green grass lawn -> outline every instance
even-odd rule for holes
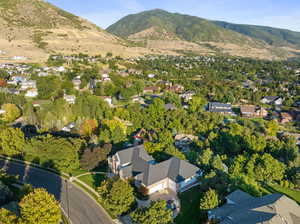
[[[201,194],[202,194],[199,188],[195,187],[181,194],[179,197],[181,201],[181,210],[180,214],[176,217],[175,222],[177,224],[199,224],[204,222],[205,220],[205,216],[204,214],[200,212],[199,206]]]
[[[89,175],[85,175],[78,178],[78,179],[82,181],[91,187],[95,189],[100,186],[101,182],[106,179],[105,175],[99,174],[87,174]]]
[[[276,192],[284,194],[289,197],[293,199],[299,204],[300,204],[300,191],[290,189],[282,187],[278,185],[271,185],[267,186],[269,187],[271,191],[273,191],[274,194]]]

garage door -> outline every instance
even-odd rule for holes
[[[163,184],[158,184],[160,185],[157,185],[149,189],[149,194],[151,194],[158,191],[163,190]]]

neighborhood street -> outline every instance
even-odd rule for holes
[[[57,175],[53,173],[43,170],[26,166],[22,164],[11,162],[4,161],[3,159],[0,159],[0,169],[4,168],[8,174],[13,175],[18,175],[20,180],[20,181],[31,184],[35,187],[41,187],[47,189],[49,193],[54,194],[56,198],[60,201],[62,207],[67,217],[68,213],[72,224],[109,224],[113,223],[103,210],[99,207],[97,203],[78,187],[75,185],[69,182],[68,183]]]

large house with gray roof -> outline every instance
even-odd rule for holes
[[[274,194],[268,195],[261,197],[254,197],[240,190],[237,190],[230,194],[226,197],[227,201],[224,205],[218,208],[212,210],[208,212],[208,218],[211,220],[218,220],[220,224],[300,224],[300,206],[296,202],[282,194]]]
[[[149,195],[166,189],[176,192],[183,192],[196,184],[198,177],[202,175],[202,173],[199,168],[187,162],[174,157],[160,163],[156,163],[152,156],[149,155],[145,150],[143,145],[133,147],[120,151],[108,159],[110,169],[113,173],[119,175],[122,179],[135,178],[135,184],[139,187],[144,187]]]

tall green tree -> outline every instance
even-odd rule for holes
[[[9,127],[10,128],[4,128],[0,130],[0,154],[3,154],[8,156],[12,156],[22,154],[24,153],[24,150],[25,140],[23,132],[19,129],[17,129]]]
[[[169,224],[173,223],[172,211],[171,210],[167,208],[167,204],[166,201],[162,200],[157,200],[159,201],[152,201],[149,207],[147,208],[140,208],[133,212],[131,215],[132,220],[136,223],[141,224]]]
[[[218,195],[216,191],[212,189],[209,189],[209,190],[205,192],[203,196],[200,200],[200,209],[203,210],[209,210],[215,208],[219,205],[219,200]]]
[[[108,180],[104,181],[98,189],[99,197],[100,195],[100,200],[104,203],[106,208],[108,208],[111,213],[116,216],[120,215],[128,211],[133,205],[135,201],[134,193],[133,189],[129,183],[120,179],[116,180]]]
[[[27,224],[31,224],[35,223],[38,224],[59,224],[61,217],[61,211],[59,205],[54,196],[49,194],[46,190],[40,188],[35,190],[23,198],[20,203],[20,211],[21,215],[22,223]]]

